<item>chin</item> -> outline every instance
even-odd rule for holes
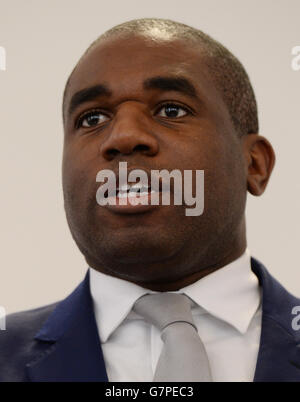
[[[178,244],[171,242],[169,236],[167,242],[165,237],[156,235],[146,236],[136,236],[132,235],[123,237],[119,235],[109,236],[107,232],[105,236],[93,237],[93,241],[84,244],[89,247],[80,247],[89,265],[98,270],[121,278],[133,281],[152,281],[159,277],[167,277],[166,268],[170,272],[167,266],[173,266],[178,259],[180,252],[180,248]],[[97,237],[100,241],[94,241]]]
[[[147,283],[160,283],[172,281],[174,272],[172,272],[171,267],[174,267],[174,264],[169,264],[165,261],[145,261],[145,259],[141,261],[135,262],[130,261],[130,262],[111,261],[107,264],[91,261],[86,258],[87,263],[93,268],[105,274],[135,283],[147,288]]]
[[[177,251],[170,242],[165,242],[158,236],[153,236],[150,238],[132,236],[128,236],[124,239],[117,238],[119,239],[110,240],[106,238],[101,247],[101,254],[105,254],[105,258],[123,264],[146,264],[164,261],[172,257]]]

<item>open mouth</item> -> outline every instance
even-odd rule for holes
[[[146,211],[152,209],[160,204],[161,186],[156,190],[150,185],[146,185],[142,183],[128,183],[114,188],[116,189],[110,188],[103,194],[105,203],[101,205],[113,211],[123,213],[138,213]]]
[[[108,199],[111,198],[125,199],[131,197],[135,198],[139,198],[147,196],[149,196],[149,194],[157,193],[161,192],[161,189],[156,189],[156,190],[151,187],[151,185],[144,185],[140,183],[136,183],[132,184],[126,184],[116,188],[114,191],[114,189],[108,190],[104,193],[104,198]]]
[[[128,184],[124,185],[116,190],[116,197],[120,198],[135,197],[142,197],[155,192],[155,190],[151,190],[151,186],[147,186],[137,183],[139,184],[134,184],[132,185]]]
[[[151,203],[151,195],[159,192],[151,188],[151,186],[146,186],[142,184],[136,183],[134,184],[127,184],[120,186],[122,187],[117,187],[115,191],[111,191],[107,190],[104,195],[108,205],[137,205],[141,204],[143,205],[147,205]]]

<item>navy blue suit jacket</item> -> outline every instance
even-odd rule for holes
[[[6,330],[0,331],[0,381],[104,381],[108,381],[106,370],[93,311],[93,306],[89,288],[89,277],[88,273],[82,283],[75,289],[73,293],[61,302],[37,309],[9,315],[6,322]],[[254,381],[300,381],[300,331],[292,329],[292,321],[294,317],[291,313],[294,306],[300,306],[300,300],[289,293],[271,276],[263,265],[256,260],[252,258],[251,262],[253,271],[257,276],[263,291],[263,308],[261,338]]]

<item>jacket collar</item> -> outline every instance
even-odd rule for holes
[[[106,370],[94,315],[89,283],[89,272],[83,282],[76,288],[74,292],[59,304],[35,337],[37,341],[44,344],[43,352],[26,366],[30,381],[108,381]],[[290,294],[272,277],[261,263],[252,257],[251,262],[252,270],[257,276],[263,291],[262,310],[262,325],[260,343],[254,381],[300,381],[300,331],[293,330],[292,325],[293,316],[292,312],[293,306],[300,306],[300,300]]]
[[[292,321],[295,316],[291,313],[294,306],[300,306],[300,300],[289,293],[271,276],[263,265],[252,257],[251,262],[253,272],[257,275],[259,282],[263,292],[262,307],[262,323],[260,344],[254,380],[255,382],[286,381],[300,381],[300,331],[292,329]]]

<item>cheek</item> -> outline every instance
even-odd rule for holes
[[[233,148],[225,152],[216,159],[217,163],[213,164],[207,175],[207,182],[206,194],[208,199],[207,204],[212,206],[216,210],[215,213],[220,216],[226,221],[228,218],[232,220],[234,216],[241,216],[244,212],[247,188],[246,187],[246,181],[242,156],[238,149]]]
[[[95,185],[96,181],[91,179],[96,177],[96,172],[93,177],[93,170],[88,158],[86,158],[84,152],[75,151],[70,148],[64,150],[62,168],[63,190],[66,203],[79,207],[83,207],[90,193],[92,185]]]
[[[234,139],[222,137],[211,132],[210,136],[205,136],[194,142],[193,147],[186,148],[190,151],[180,158],[187,161],[184,168],[188,168],[204,170],[204,186],[205,208],[206,211],[211,208],[228,210],[234,205],[241,203],[246,193],[246,184],[245,167],[243,161],[243,156],[239,142]]]

